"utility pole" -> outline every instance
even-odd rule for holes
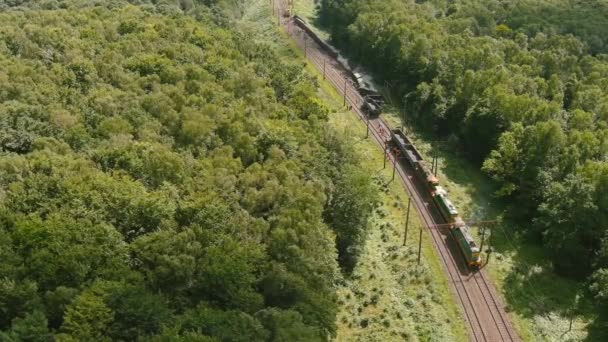
[[[275,15],[275,5],[274,0],[272,0],[272,7],[273,15]]]
[[[395,177],[396,165],[396,156],[393,156],[393,166],[392,177],[392,181],[393,181]]]
[[[384,151],[383,149],[384,155],[384,160],[383,169],[387,168],[386,167],[387,151],[387,143],[385,139],[384,144]]]
[[[485,224],[483,227],[482,225],[481,240],[480,249],[478,250],[483,251],[484,240],[485,236],[486,229]]]
[[[406,111],[406,102],[407,104],[406,98],[404,98],[403,109],[403,116],[401,128],[404,133],[405,133],[405,129]]]
[[[369,136],[369,119],[366,115],[366,138],[370,137]]]
[[[326,58],[324,58],[323,61],[323,80],[327,79],[326,78]]]
[[[437,174],[438,162],[438,158],[435,154],[433,157],[431,170],[433,174]]]
[[[487,250],[486,253],[487,253],[487,257],[485,265],[488,265],[489,262],[491,257],[492,251],[493,253],[492,242],[491,244],[492,240],[493,234],[490,234],[488,244],[490,245]],[[480,252],[482,252],[483,251],[480,247]]]
[[[579,305],[579,298],[580,300],[579,294],[576,294],[571,308],[567,311],[569,311],[569,326],[568,330],[563,333],[560,337],[562,337],[568,333],[572,331],[572,327],[575,316],[577,312],[577,308]]]
[[[307,57],[307,37],[308,36],[304,35],[304,47],[305,57]]]
[[[408,203],[406,215],[406,219],[405,226],[404,235],[403,246],[406,246],[408,230],[409,222],[409,217],[411,201],[411,197],[408,197]]]
[[[346,106],[346,102],[347,88],[347,79],[348,78],[344,77],[344,106]]]
[[[435,163],[436,163],[435,168],[435,172],[433,173],[437,174],[438,170],[438,164],[439,164],[438,160],[438,156],[436,156]]]
[[[419,240],[418,253],[418,261],[417,259],[418,265],[420,264],[421,254],[422,235],[422,226],[420,226]]]
[[[393,166],[392,179],[393,181],[395,177],[396,165],[398,154],[399,156],[398,150],[395,150],[395,153],[393,153]]]
[[[486,250],[487,256],[486,262],[484,266],[488,264],[490,260],[491,254],[493,252],[493,248],[492,247],[488,247],[487,252]]]

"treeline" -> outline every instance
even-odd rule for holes
[[[529,233],[547,247],[559,272],[577,277],[586,277],[595,273],[597,293],[607,299],[608,235],[608,108],[608,62],[605,55],[592,56],[587,44],[573,36],[539,32],[533,35],[517,31],[495,19],[494,14],[499,13],[493,1],[470,1],[322,0],[321,21],[331,30],[332,38],[352,59],[365,65],[404,102],[410,121],[453,143],[500,185],[497,195],[511,202],[514,216],[526,224]],[[529,21],[519,18],[519,26],[532,25],[537,16],[529,15]],[[521,10],[527,1],[516,4]]]
[[[328,109],[318,100],[314,81],[303,71],[302,63],[283,61],[271,47],[255,43],[254,37],[230,27],[230,3],[201,2],[184,13],[180,3],[136,6],[123,2],[35,1],[0,11],[0,341],[324,341],[335,334],[335,284],[355,263],[377,195],[367,175],[356,166],[358,160],[345,139],[327,127]]]
[[[429,2],[433,7],[434,17],[447,16],[466,23],[473,34],[495,34],[503,28],[499,25],[503,24],[516,32],[520,32],[532,37],[539,33],[550,35],[573,35],[583,42],[591,54],[608,53],[608,2],[603,0],[470,0],[446,1],[442,0],[416,1],[420,3]]]
[[[523,32],[530,36],[540,33],[555,34],[573,34],[584,42],[592,54],[608,53],[608,2],[601,0],[589,0],[585,1],[569,0],[516,0],[503,5],[505,9],[503,17],[498,17],[493,13],[499,23],[505,23],[512,28]]]

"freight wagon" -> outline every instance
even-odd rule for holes
[[[402,155],[414,170],[416,174],[420,179],[424,180],[426,185],[432,190],[440,184],[437,178],[431,171],[419,152],[408,137],[399,129],[391,129],[391,135],[392,139],[395,144],[401,151]]]

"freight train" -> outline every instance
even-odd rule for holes
[[[357,72],[350,66],[347,60],[340,55],[339,51],[317,35],[301,17],[294,15],[293,18],[294,23],[303,30],[328,54],[336,60],[355,84],[359,93],[363,98],[360,108],[368,117],[378,117],[381,113],[384,102],[384,98],[373,84],[370,77],[366,75],[361,71]]]
[[[472,268],[477,268],[481,265],[480,250],[469,233],[467,224],[460,217],[457,209],[449,199],[446,190],[439,185],[439,181],[410,139],[400,129],[391,129],[391,141],[401,151],[400,155],[413,169],[417,178],[425,184],[432,196],[434,202],[442,216],[449,226],[450,231],[463,255],[468,266]],[[380,115],[384,104],[384,99],[372,82],[370,77],[361,72],[354,71],[345,58],[340,55],[339,51],[319,37],[308,25],[303,19],[294,14],[293,19],[294,23],[308,34],[324,51],[335,59],[354,82],[359,93],[363,98],[360,109],[369,117],[376,117]]]
[[[467,224],[461,218],[456,207],[449,199],[446,190],[439,185],[439,181],[430,169],[428,165],[409,138],[399,129],[391,129],[391,140],[401,152],[400,155],[413,169],[415,174],[420,180],[424,182],[431,194],[434,202],[443,218],[449,225],[449,229],[465,259],[468,266],[472,268],[477,268],[481,266],[480,250],[469,233]]]

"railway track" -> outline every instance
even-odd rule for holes
[[[520,341],[509,320],[503,305],[493,286],[488,280],[484,270],[473,272],[468,269],[455,242],[447,228],[437,228],[440,224],[445,223],[426,188],[417,180],[411,168],[395,159],[396,157],[389,153],[388,157],[391,162],[396,163],[396,171],[404,188],[413,202],[414,206],[432,239],[435,248],[441,260],[442,266],[447,275],[454,296],[460,305],[464,319],[469,331],[470,340],[478,342],[487,341]],[[281,24],[300,49],[304,50],[307,58],[324,76],[345,99],[346,103],[368,127],[368,131],[381,151],[385,154],[385,142],[387,138],[382,132],[390,132],[390,127],[382,118],[368,119],[360,109],[363,99],[341,65],[322,50],[306,32],[295,26],[290,18],[281,17],[286,7],[286,0],[275,0],[274,5]]]

